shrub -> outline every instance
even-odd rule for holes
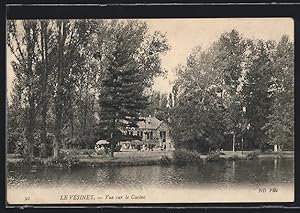
[[[49,161],[48,161],[46,166],[51,166],[63,168],[71,168],[79,165],[79,159],[77,157],[69,155],[67,155],[64,153],[60,153],[57,158],[52,159]]]
[[[200,158],[200,153],[194,150],[180,149],[176,149],[174,153],[174,163],[178,165],[194,164],[201,163],[202,161],[201,156]]]
[[[106,155],[107,153],[107,151],[105,150],[100,150],[95,153],[98,155]]]
[[[81,155],[80,150],[76,149],[65,149],[60,151],[60,155],[67,156],[73,156],[80,155],[80,153]]]
[[[252,151],[255,152],[257,154],[261,154],[262,152],[263,151],[259,149],[256,149]]]
[[[114,149],[115,152],[120,152],[122,147],[122,146],[117,144],[115,147],[115,151]]]
[[[20,141],[18,140],[15,145],[15,149],[14,152],[17,156],[22,158],[23,156],[24,158],[24,141]]]
[[[83,150],[82,153],[84,155],[88,155],[89,157],[93,156],[91,155],[95,153],[95,150],[89,149],[85,150]]]
[[[227,160],[229,161],[233,161],[241,159],[242,158],[237,155],[235,153],[234,155],[229,157]]]
[[[253,151],[247,154],[246,158],[249,159],[256,159],[257,158],[260,153],[261,155],[261,150],[253,150]]]
[[[90,158],[95,152],[95,150],[93,149],[63,149],[65,150],[61,150],[60,153],[66,156],[81,156],[88,155]]]
[[[221,159],[219,153],[213,153],[209,154],[209,156],[205,159],[208,161],[219,161]]]
[[[169,157],[164,155],[164,156],[161,157],[160,162],[161,165],[170,165],[172,163],[172,159]]]

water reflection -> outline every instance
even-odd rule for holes
[[[248,160],[221,162],[212,162],[196,166],[147,166],[125,167],[92,168],[60,169],[43,169],[33,172],[22,170],[9,171],[8,180],[9,186],[19,187],[22,186],[32,186],[49,185],[53,186],[72,185],[77,184],[81,186],[89,185],[90,186],[101,187],[136,188],[140,189],[150,185],[169,187],[176,187],[181,186],[190,187],[197,186],[230,187],[245,184],[259,185],[264,184],[274,184],[293,183],[294,176],[293,159],[259,159],[255,160]]]

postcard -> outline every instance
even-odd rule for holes
[[[58,204],[132,204],[163,203],[211,203],[294,202],[294,21],[290,18],[219,18],[165,19],[33,19],[7,20],[7,150],[6,154],[7,176],[7,205]]]

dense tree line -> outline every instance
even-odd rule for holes
[[[97,140],[104,139],[110,140],[112,153],[117,142],[124,139],[121,129],[135,127],[142,116],[152,115],[170,124],[172,137],[177,148],[183,147],[203,152],[224,147],[228,143],[240,150],[242,142],[244,149],[267,149],[270,144],[292,148],[294,139],[294,46],[287,36],[282,36],[280,42],[245,39],[235,30],[224,33],[207,49],[196,47],[189,56],[185,66],[179,65],[176,69],[177,79],[170,94],[162,93],[150,90],[155,77],[165,75],[166,71],[161,68],[160,58],[169,48],[165,36],[159,32],[149,33],[146,23],[141,21],[99,20],[21,20],[8,22],[7,44],[13,56],[12,66],[15,77],[11,96],[8,106],[8,152],[19,154],[29,161],[33,156],[46,157],[57,157],[60,150],[70,148],[92,148]]]
[[[122,127],[130,127],[135,125],[142,110],[147,106],[148,100],[147,92],[153,83],[153,78],[165,74],[160,65],[160,55],[169,49],[165,36],[159,32],[149,33],[146,23],[140,21],[96,20],[19,20],[8,22],[7,44],[14,58],[12,65],[15,76],[11,98],[8,105],[8,151],[22,155],[25,159],[29,160],[34,156],[46,157],[50,156],[57,157],[60,150],[68,148],[92,148],[98,139],[106,139],[113,135]],[[115,142],[120,139],[113,137]]]
[[[174,106],[171,110],[171,119],[172,135],[177,148],[183,147],[190,149],[195,149],[201,152],[207,152],[213,149],[221,149],[227,142],[237,145],[241,148],[266,150],[269,145],[275,144],[282,147],[293,148],[294,136],[294,51],[293,44],[287,36],[283,36],[279,42],[247,39],[243,38],[235,29],[225,33],[206,50],[196,47],[188,57],[186,66],[180,66],[176,67],[177,79],[174,85],[172,95],[175,102]]]

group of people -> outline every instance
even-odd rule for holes
[[[160,145],[152,144],[138,144],[124,143],[121,145],[118,144],[115,149],[115,151],[124,151],[128,150],[128,151],[132,150],[141,151],[139,152],[150,151],[158,150],[162,151],[173,150],[174,148],[170,142],[168,143],[164,143]],[[102,154],[108,153],[110,149],[110,145],[108,144],[96,144],[95,147],[96,152],[99,154],[104,153]]]
[[[174,149],[174,148],[171,143],[164,143],[160,146],[155,144],[140,144],[134,145],[127,143],[129,144],[123,144],[122,149],[123,150],[136,149],[138,151],[142,151],[140,152],[146,151],[150,151],[159,150],[163,151],[166,150],[170,150]]]

